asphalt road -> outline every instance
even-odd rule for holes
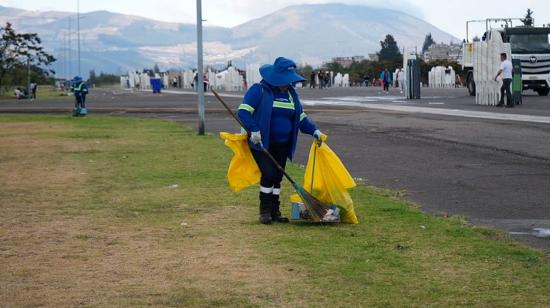
[[[423,99],[416,101],[405,101],[394,88],[391,94],[385,95],[377,88],[348,88],[344,89],[303,89],[299,91],[307,112],[321,130],[329,135],[329,144],[341,157],[353,176],[371,185],[404,191],[407,199],[417,203],[425,212],[467,216],[473,224],[494,227],[510,232],[511,236],[529,245],[550,251],[550,238],[539,238],[530,234],[534,228],[550,228],[550,97],[541,97],[526,93],[523,106],[508,109],[475,105],[474,98],[467,95],[466,89],[423,89]],[[98,89],[88,98],[91,115],[100,113],[169,118],[197,127],[196,96],[191,93],[164,93],[160,95],[119,90]],[[70,113],[72,100],[54,100],[29,102],[13,101],[0,101],[0,113]],[[214,134],[222,130],[235,131],[239,128],[211,95],[206,98],[206,130]],[[310,141],[305,135],[299,144],[295,161],[304,165]],[[228,93],[227,100],[234,108],[239,104],[242,93]]]

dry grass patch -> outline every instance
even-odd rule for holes
[[[519,245],[495,231],[471,227],[463,219],[430,217],[399,198],[395,193],[361,186],[352,192],[361,225],[276,224],[268,227],[257,223],[257,191],[253,189],[234,194],[227,188],[225,174],[231,153],[212,137],[199,137],[192,131],[164,121],[101,117],[88,118],[0,116],[0,297],[5,306],[103,306],[238,307],[261,306],[364,307],[473,306],[505,307],[510,306],[544,307],[550,300],[550,269],[548,255]],[[288,170],[297,180],[304,171],[289,164]],[[282,199],[287,200],[292,188],[285,181]],[[283,213],[290,212],[286,203]]]
[[[72,154],[108,152],[113,149],[132,142],[110,138],[99,143],[96,139],[58,138],[72,131],[80,131],[68,124],[24,123],[0,123],[0,180],[0,195],[2,215],[0,219],[0,280],[2,284],[0,296],[6,306],[48,306],[53,307],[87,305],[97,306],[184,305],[202,306],[216,304],[241,306],[258,305],[268,300],[279,304],[287,302],[279,292],[299,282],[299,275],[267,262],[240,237],[243,232],[243,217],[234,215],[235,207],[216,207],[203,216],[199,213],[185,217],[185,223],[153,226],[114,217],[107,214],[85,215],[76,209],[96,197],[90,195],[89,181],[95,171],[89,168],[108,170],[110,161],[96,161],[92,164],[84,163]]]

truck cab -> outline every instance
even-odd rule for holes
[[[522,72],[523,90],[532,90],[543,96],[550,94],[550,27],[517,26],[519,27],[506,27],[498,30],[500,33],[504,42],[510,43],[512,58],[520,60],[522,68]],[[475,96],[475,83],[473,71],[474,69],[471,56],[471,43],[465,43],[463,50],[463,68],[467,72],[466,83],[470,95]],[[489,30],[483,36],[483,40],[490,40]]]
[[[525,27],[505,28],[503,32],[505,41],[511,43],[512,59],[520,59],[522,68],[523,90],[533,90],[542,96],[550,94],[550,27]]]

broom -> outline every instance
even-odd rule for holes
[[[275,159],[268,150],[264,148],[262,144],[260,144],[262,150],[270,159],[275,165],[283,174],[287,178],[294,188],[296,192],[302,199],[306,208],[310,215],[313,221],[320,222],[327,212],[330,205],[325,204],[316,198],[291,178]],[[219,95],[215,90],[211,90],[214,95],[231,115],[239,124],[243,129],[246,129],[245,126],[227,104]]]

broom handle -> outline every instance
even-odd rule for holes
[[[239,125],[249,133],[249,132],[246,128],[246,127],[233,111],[227,104],[219,95],[215,90],[211,89],[211,91],[214,95],[231,115],[239,124]],[[262,144],[260,144],[262,150],[270,159],[283,174],[291,183],[294,187],[296,185],[295,181],[290,177],[282,167],[271,154],[268,150],[264,148]]]
[[[227,104],[219,95],[215,90],[211,89],[211,91],[220,102],[231,115],[239,124],[242,128],[246,130],[246,127],[242,122],[236,115],[233,111]],[[248,131],[247,129],[247,133],[249,133]]]

